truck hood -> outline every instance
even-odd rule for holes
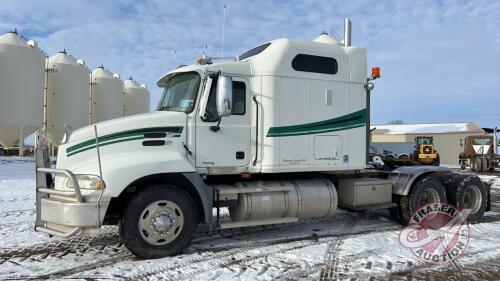
[[[60,169],[66,169],[77,175],[101,175],[106,184],[105,196],[109,197],[118,196],[124,188],[139,178],[153,174],[194,172],[195,168],[183,145],[186,132],[186,114],[182,112],[174,112],[160,111],[115,119],[95,124],[97,129],[98,143],[96,141],[94,124],[75,131],[69,136],[69,141],[59,147],[56,167]],[[68,189],[65,177],[57,176],[55,180],[55,189]],[[88,195],[93,194],[94,190],[82,190],[82,194]]]
[[[63,145],[65,146],[77,143],[83,140],[94,139],[95,135],[94,125],[97,127],[97,132],[99,137],[115,133],[123,132],[141,129],[157,127],[182,126],[185,126],[186,122],[186,114],[182,112],[160,111],[159,111],[119,118],[97,123],[93,125],[90,125],[74,131],[70,136],[68,141]]]

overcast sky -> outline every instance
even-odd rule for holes
[[[372,97],[372,123],[386,123],[395,119],[401,119],[408,123],[475,121],[482,127],[500,125],[500,1],[479,0],[475,1],[353,1],[183,1],[152,0],[144,1],[116,0],[109,1],[25,0],[0,0],[0,34],[16,28],[27,38],[37,40],[41,48],[51,55],[63,49],[78,58],[83,58],[91,68],[102,65],[125,78],[132,76],[136,80],[147,85],[152,93],[151,108],[157,104],[161,92],[155,81],[174,66],[174,50],[177,54],[176,64],[191,64],[207,49],[209,55],[219,56],[221,52],[223,6],[227,3],[227,15],[224,54],[233,56],[264,42],[283,37],[312,40],[324,30],[342,34],[344,17],[350,17],[353,24],[352,45],[368,48],[368,66],[380,66],[383,78],[377,81]]]

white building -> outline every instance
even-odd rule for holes
[[[416,136],[433,136],[435,147],[440,156],[441,165],[458,165],[459,152],[463,152],[466,137],[470,135],[484,135],[485,131],[472,122],[465,122],[463,123],[410,124],[394,125],[371,125],[372,132],[371,134],[372,142],[414,142]]]

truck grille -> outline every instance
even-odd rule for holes
[[[433,150],[432,146],[428,145],[423,145],[422,150],[423,150],[423,154],[432,154]]]

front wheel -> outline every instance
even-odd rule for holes
[[[435,166],[440,166],[440,158],[439,154],[438,154],[436,159],[433,160],[432,165]]]
[[[120,235],[126,247],[134,254],[143,258],[159,258],[178,254],[188,246],[193,237],[198,222],[196,206],[191,197],[184,191],[176,186],[166,185],[155,185],[147,188],[137,193],[127,204],[119,224],[120,231]]]

